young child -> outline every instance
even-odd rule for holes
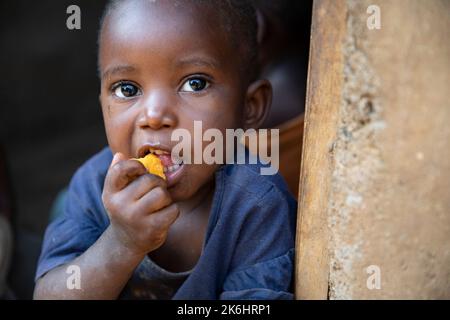
[[[109,3],[103,18],[99,39],[99,66],[101,81],[100,98],[109,146],[84,164],[73,177],[67,196],[64,214],[48,227],[36,275],[35,299],[105,299],[128,298],[161,299],[291,299],[295,230],[296,204],[279,175],[265,176],[260,174],[260,164],[173,164],[170,155],[175,142],[171,141],[172,131],[181,128],[193,133],[194,121],[202,121],[203,130],[214,128],[224,132],[231,128],[256,128],[263,122],[270,106],[271,86],[266,80],[255,80],[256,22],[254,10],[248,1],[226,0],[122,0]],[[166,180],[148,173],[143,165],[132,159],[144,156],[150,152],[157,153],[166,169]],[[72,286],[68,284],[77,274],[79,282]]]

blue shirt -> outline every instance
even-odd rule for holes
[[[266,176],[260,175],[261,164],[227,164],[215,172],[215,191],[202,253],[195,267],[178,283],[176,291],[169,294],[174,299],[292,299],[293,262],[296,224],[296,202],[289,193],[281,175]],[[79,168],[72,180],[66,197],[64,213],[47,227],[36,274],[36,280],[55,267],[68,263],[91,247],[110,224],[109,219],[101,199],[105,176],[112,159],[112,154],[109,148],[105,148]],[[156,266],[146,258],[136,269],[129,283],[137,283],[148,268]],[[165,270],[159,270],[159,274],[163,274]]]

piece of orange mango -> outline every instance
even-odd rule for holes
[[[158,157],[153,154],[149,153],[144,158],[134,159],[136,160],[143,164],[144,166],[150,174],[153,174],[158,176],[166,180],[166,177],[164,173],[164,168],[161,161]]]

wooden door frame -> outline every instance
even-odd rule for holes
[[[333,150],[338,128],[339,111],[341,103],[341,96],[343,63],[342,48],[346,30],[346,10],[345,0],[314,0],[312,19],[305,119],[299,193],[296,248],[295,287],[297,299],[327,299],[330,268],[328,246],[329,241],[328,222],[328,215],[330,188],[333,165]]]

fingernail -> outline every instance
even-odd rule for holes
[[[115,153],[113,157],[112,162],[113,165],[117,163],[119,160],[119,153]]]

